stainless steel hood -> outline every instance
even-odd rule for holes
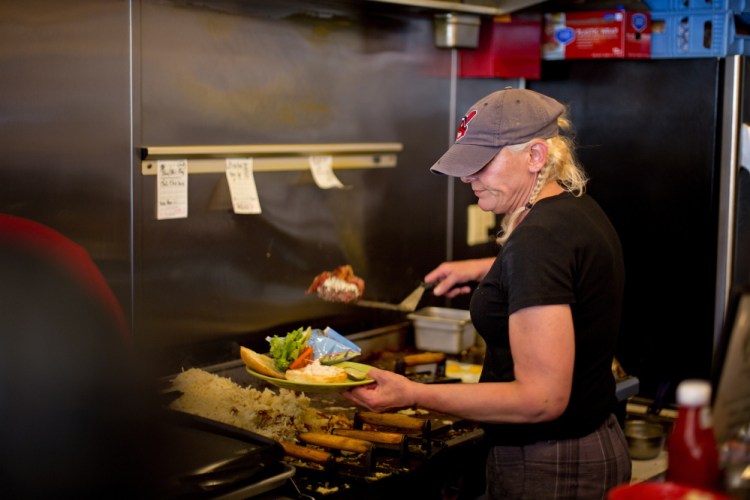
[[[497,7],[469,4],[449,1],[431,0],[369,0],[367,1],[393,4],[424,9],[443,11],[471,13],[481,15],[499,15],[508,14],[530,6],[542,3],[540,0],[497,0]]]

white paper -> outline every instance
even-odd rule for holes
[[[334,174],[332,166],[333,161],[331,156],[309,156],[309,163],[312,175],[317,186],[322,189],[326,189],[335,188],[340,189],[345,187]]]
[[[253,172],[253,162],[252,158],[228,158],[226,161],[226,175],[229,186],[233,207],[234,213],[241,214],[261,214],[261,208]]]
[[[750,125],[743,123],[741,128],[740,141],[740,166],[750,171]]]
[[[157,220],[181,218],[187,218],[188,214],[188,161],[183,159],[181,160],[159,160],[157,163]]]

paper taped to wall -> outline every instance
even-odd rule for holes
[[[241,214],[261,214],[261,208],[253,173],[253,158],[226,158],[226,175],[230,190],[234,213]]]
[[[345,187],[334,173],[332,168],[333,162],[332,156],[328,155],[314,156],[309,156],[309,164],[312,175],[317,186],[322,189],[327,189],[334,188],[341,189]]]

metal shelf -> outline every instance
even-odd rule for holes
[[[496,7],[469,4],[457,2],[434,0],[367,0],[373,2],[385,3],[417,8],[450,12],[459,12],[483,15],[505,15],[527,7],[541,3],[544,0],[504,0],[502,6]]]
[[[255,145],[199,146],[171,146],[143,147],[141,153],[141,175],[157,175],[157,160],[178,159],[188,160],[188,170],[189,174],[202,173],[223,173],[226,169],[226,158],[253,158],[253,171],[291,171],[306,170],[310,168],[309,157],[314,156],[332,156],[332,169],[385,168],[395,167],[397,163],[397,155],[403,148],[402,143],[353,143],[349,144],[289,144]]]

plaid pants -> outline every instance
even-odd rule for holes
[[[526,499],[530,500],[549,499],[605,499],[608,491],[616,486],[630,481],[632,471],[627,441],[615,416],[611,415],[597,430],[582,438],[554,441],[545,441],[523,446],[496,446],[489,449],[486,470],[487,489],[486,498],[494,500],[505,499]]]

